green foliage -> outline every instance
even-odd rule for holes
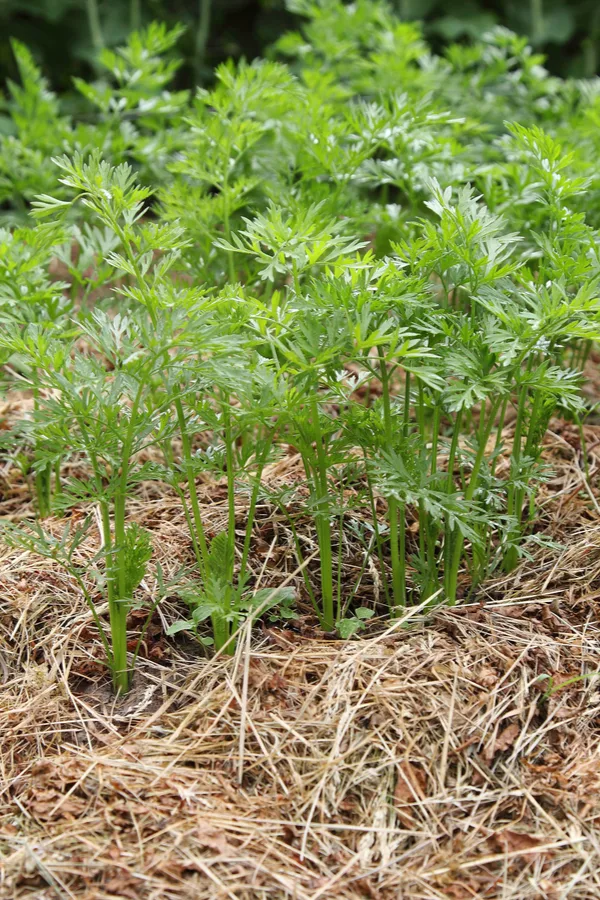
[[[541,448],[552,415],[562,413],[580,423],[587,412],[580,391],[586,359],[600,335],[597,87],[550,77],[524,40],[497,27],[472,46],[456,45],[436,57],[416,26],[401,21],[382,3],[296,2],[305,24],[277,44],[289,62],[223,63],[211,90],[173,91],[181,30],[152,25],[130,36],[123,48],[98,52],[97,79],[75,83],[86,113],[63,109],[25,48],[15,44],[21,82],[9,87],[7,134],[0,139],[0,183],[6,226],[0,230],[0,355],[4,385],[29,390],[32,410],[2,434],[1,453],[29,479],[38,519],[7,530],[8,541],[54,560],[72,575],[95,613],[116,690],[127,690],[135,660],[127,648],[127,613],[147,596],[146,579],[157,579],[156,603],[166,592],[159,567],[152,565],[152,536],[135,522],[133,500],[142,482],[157,481],[177,499],[188,528],[190,556],[171,589],[188,609],[170,631],[190,630],[203,644],[232,653],[240,625],[259,616],[290,618],[309,603],[322,630],[347,638],[362,631],[374,613],[397,616],[407,604],[457,603],[497,568],[513,569],[535,536],[537,494],[546,477]],[[255,563],[258,511],[265,508],[286,528],[288,561],[302,580],[302,591],[264,581]],[[276,484],[264,473],[292,448],[302,462],[304,481]],[[227,512],[213,533],[203,516],[203,485],[206,481],[224,494]],[[49,517],[83,510],[85,525],[57,535]],[[80,551],[87,540],[98,546],[87,569]],[[108,605],[108,631],[94,604],[99,594]],[[364,606],[367,572],[380,592]],[[348,578],[343,558],[350,544],[356,556]]]
[[[559,74],[590,77],[597,73],[600,35],[600,17],[595,0],[532,0],[521,5],[513,0],[407,0],[390,0],[386,10],[379,4],[374,12],[370,0],[344,5],[326,0],[303,2],[296,0],[219,0],[176,0],[170,3],[154,0],[4,0],[0,10],[0,68],[3,78],[16,76],[8,38],[12,35],[28,46],[62,92],[72,87],[71,78],[87,78],[111,58],[122,64],[113,51],[127,40],[127,36],[155,19],[185,29],[180,45],[181,60],[180,85],[209,82],[214,67],[228,57],[253,59],[280,37],[282,51],[307,53],[305,35],[301,30],[280,36],[288,29],[305,23],[307,17],[316,22],[310,37],[320,34],[319,51],[329,62],[334,59],[349,73],[357,58],[354,49],[370,47],[374,61],[379,57],[389,63],[397,48],[403,52],[396,56],[395,76],[403,82],[411,55],[421,55],[421,48],[393,40],[411,23],[417,20],[436,50],[459,41],[466,52],[460,57],[470,67],[482,56],[482,46],[470,46],[499,25],[523,36],[520,47],[530,46],[549,55],[551,70]],[[493,67],[503,65],[496,57]],[[108,55],[97,58],[108,47]]]

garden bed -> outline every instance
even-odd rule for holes
[[[600,202],[597,83],[552,78],[524,39],[501,28],[437,54],[383,2],[301,2],[299,31],[282,36],[269,59],[221,66],[205,90],[180,90],[175,79],[180,31],[154,22],[98,56],[93,83],[76,79],[69,98],[56,97],[27,47],[13,43],[18,80],[7,85],[0,137],[0,595],[0,894],[3,900],[178,900],[225,897],[255,900],[600,898],[599,654],[600,534],[599,468]]]

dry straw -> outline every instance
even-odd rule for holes
[[[598,679],[572,677],[599,669],[600,523],[585,496],[577,450],[568,425],[553,422],[545,450],[557,470],[544,502],[546,530],[565,545],[562,552],[543,550],[511,576],[489,584],[475,603],[439,611],[428,621],[415,609],[411,621],[374,629],[371,637],[345,643],[321,639],[309,627],[248,629],[232,657],[199,658],[191,644],[165,642],[160,620],[151,627],[131,694],[117,701],[109,691],[88,611],[69,578],[46,561],[5,549],[0,552],[2,703],[0,836],[2,849],[0,895],[7,900],[65,898],[104,900],[127,897],[149,900],[293,898],[297,900],[387,898],[590,898],[600,896],[598,822],[600,811]],[[184,522],[174,514],[176,502],[153,495],[154,487],[141,490],[134,509],[136,520],[153,528],[156,552],[168,576],[188,550]],[[286,558],[283,525],[277,543],[252,563],[266,586]],[[600,429],[589,427],[590,477],[595,484]],[[202,511],[213,525],[225,515],[223,501],[210,503],[208,488]],[[167,602],[161,610],[166,625],[177,612]],[[292,463],[269,477],[293,478]],[[293,568],[286,574],[290,582],[301,577]]]

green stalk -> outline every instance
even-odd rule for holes
[[[220,650],[228,643],[230,636],[230,624],[223,613],[214,611],[211,615],[211,620],[213,632],[214,646],[216,651]],[[232,646],[227,648],[227,653],[233,653],[235,649],[232,641]]]
[[[519,392],[519,398],[511,458],[511,473],[519,470],[522,453],[522,439],[526,402],[528,394],[528,389],[526,385],[521,385]],[[518,490],[512,479],[512,473],[507,492],[507,515],[516,517],[520,523],[520,512],[518,512]],[[509,547],[504,559],[504,565],[505,571],[510,572],[516,567],[518,560],[518,554],[515,547]],[[511,536],[515,536],[514,529]]]
[[[111,671],[114,689],[118,692],[125,692],[128,688],[126,649],[126,634],[125,638],[125,654],[122,646],[124,629],[121,628],[120,613],[120,605],[118,601],[118,578],[112,538],[109,506],[107,500],[101,500],[99,504],[102,527],[103,550],[106,563],[106,591],[109,613],[109,621],[111,636],[111,651],[107,658]],[[81,416],[75,412],[85,447],[91,463],[97,494],[102,497],[103,487],[103,480],[102,473],[95,448],[89,437],[85,423]]]
[[[231,562],[229,571],[226,573],[227,583],[223,598],[223,609],[215,612],[211,616],[213,627],[215,647],[219,651],[229,641],[231,634],[231,623],[228,617],[231,612],[231,593],[233,587],[235,556],[235,472],[234,449],[231,421],[231,409],[228,401],[224,399],[222,407],[225,425],[226,476],[227,480],[228,515],[228,541],[231,551]],[[235,649],[235,640],[227,645],[227,653],[233,653]]]
[[[587,482],[590,483],[590,474],[588,457],[587,444],[581,418],[577,413],[575,416],[575,421],[579,432],[582,457],[586,479]]]
[[[81,577],[75,569],[68,568],[68,572],[72,576],[79,587],[90,611],[99,633],[100,638],[106,654],[106,658],[109,668],[112,672],[114,668],[113,656],[111,646],[105,634],[102,622],[96,609],[94,602]]]
[[[396,609],[405,607],[406,603],[405,537],[404,532],[404,505],[391,496],[388,500],[388,521],[390,540],[390,547],[392,574],[392,587],[393,607],[389,610],[393,616]],[[384,420],[386,439],[390,448],[393,446],[393,424],[391,412],[390,389],[389,381],[390,377],[385,361],[383,349],[379,347],[380,377],[382,389]],[[402,510],[402,522],[399,521],[400,506]],[[406,372],[407,382],[410,376]]]
[[[427,566],[429,574],[429,584],[427,593],[434,593],[437,588],[437,578],[435,554],[436,540],[436,530],[430,522],[427,532]],[[435,477],[437,470],[437,454],[441,413],[441,408],[439,404],[435,405],[432,426],[432,439],[431,448],[430,471],[431,475]]]
[[[430,470],[431,475],[435,475],[437,471],[437,457],[439,434],[441,415],[441,408],[439,404],[435,405],[432,427],[431,461]]]
[[[111,216],[111,224],[122,245],[125,255],[133,270],[135,278],[144,297],[146,307],[150,316],[151,321],[154,327],[157,327],[158,323],[155,306],[153,299],[152,292],[148,290],[147,284],[138,264],[138,259],[133,249],[130,241],[120,224],[117,218]]]
[[[297,262],[295,258],[292,261],[292,269],[294,289],[296,297],[300,297],[301,292]]]
[[[126,532],[126,506],[127,484],[134,439],[138,407],[145,384],[141,381],[132,405],[130,419],[121,453],[121,470],[118,489],[114,498],[114,526],[116,561],[117,591],[113,606],[115,623],[113,634],[113,651],[114,665],[113,678],[115,689],[119,693],[125,693],[129,689],[130,675],[127,665],[127,619],[128,607],[132,599],[127,594],[127,571],[128,563],[125,546]]]
[[[130,0],[130,27],[131,31],[138,31],[141,26],[141,4],[140,0]]]
[[[497,463],[498,455],[497,456],[501,444],[505,418],[509,400],[509,395],[507,394],[502,404],[497,429],[496,440],[494,450],[494,458],[492,462],[491,471],[492,478],[495,475]]]
[[[541,43],[544,27],[543,0],[530,0],[530,18],[531,40],[533,46],[536,47]]]
[[[426,438],[424,396],[424,389],[420,379],[418,385],[417,414],[417,425],[420,437],[420,455],[422,460],[426,450]],[[424,563],[425,559],[426,536],[429,528],[428,515],[423,502],[419,501],[419,552],[420,558]]]
[[[37,505],[39,518],[44,519],[51,515],[51,481],[52,469],[49,464],[36,471],[34,480]]]
[[[452,493],[454,485],[454,468],[462,420],[463,410],[459,409],[456,416],[449,454],[447,472],[447,493]]]
[[[319,621],[322,621],[321,611],[314,593],[305,565],[305,560],[295,524],[287,509],[280,503],[279,508],[286,518],[293,536],[298,563],[302,568],[302,576],[308,595]]]
[[[51,515],[51,501],[52,496],[51,489],[51,475],[52,471],[50,463],[35,472],[34,483],[38,514],[39,518],[44,519]],[[37,372],[34,368],[34,381],[33,388],[34,408],[36,412],[38,411],[39,397],[39,386],[37,378]]]
[[[104,47],[104,40],[100,20],[97,0],[86,0],[86,8],[88,21],[88,25],[91,39],[94,49],[98,54]]]
[[[411,376],[411,372],[405,369],[405,383],[404,396],[403,419],[403,430],[404,438],[408,439],[410,420],[410,398]]]
[[[61,491],[61,463],[60,459],[55,461],[54,468],[54,497],[60,497]]]
[[[478,485],[479,475],[485,456],[485,449],[498,411],[503,398],[499,396],[492,406],[488,419],[486,424],[484,408],[481,412],[477,452],[470,478],[465,490],[464,497],[466,501],[472,500]],[[446,590],[449,604],[453,606],[456,602],[458,571],[464,545],[464,538],[458,533],[453,544],[450,560],[450,568],[447,574],[446,585]]]
[[[578,354],[578,359],[576,368],[583,372],[586,364],[593,345],[593,341],[589,340],[581,342],[581,348]]]
[[[343,493],[344,483],[341,477],[339,482],[340,488],[338,532],[339,536],[338,547],[338,558],[336,586],[337,592],[337,611],[336,615],[338,621],[342,619],[343,615],[342,602],[342,579],[343,559],[342,548],[343,518],[344,514],[343,507]]]
[[[196,32],[195,49],[195,75],[196,85],[200,84],[202,70],[205,63],[208,38],[210,29],[211,7],[211,0],[199,0],[198,17],[198,24]]]
[[[247,517],[247,521],[241,560],[239,578],[239,582],[242,586],[245,580],[255,514],[260,488],[262,481],[262,475],[268,456],[274,432],[274,428],[268,431],[264,441],[263,451],[257,459],[257,470],[255,476]]]
[[[205,578],[208,571],[208,562],[209,552],[201,515],[196,483],[190,442],[186,426],[184,411],[179,394],[174,397],[174,404],[182,442],[182,451],[192,511],[191,517],[184,501],[184,510],[201,576]],[[230,635],[229,623],[222,613],[212,612],[211,617],[215,650],[219,650],[228,642]]]
[[[316,524],[320,555],[322,606],[322,623],[324,630],[331,632],[334,628],[333,563],[332,552],[331,525],[327,510],[327,496],[328,492],[327,473],[327,461],[320,424],[317,397],[313,395],[311,406],[317,456],[316,486],[318,490]]]
[[[226,471],[227,483],[228,513],[228,539],[231,547],[235,548],[235,475],[234,444],[231,423],[231,407],[226,399],[223,405],[225,424]],[[232,553],[231,570],[227,574],[231,583],[233,580],[233,573],[234,557]]]
[[[399,511],[399,519],[398,523],[399,537],[399,556],[403,574],[402,578],[404,587],[404,605],[406,602],[406,510],[405,504],[401,504]],[[408,438],[410,429],[410,398],[411,376],[411,372],[405,369],[405,387],[403,417],[403,434],[405,442]]]
[[[531,456],[535,449],[536,453],[538,449],[533,447],[535,433],[536,434],[540,412],[543,400],[542,392],[538,391],[535,396],[530,418],[529,426],[524,448],[524,456]],[[516,501],[515,510],[519,525],[521,527],[521,519],[523,506],[525,498],[525,489],[519,488]],[[534,499],[532,494],[532,501]]]
[[[122,626],[118,596],[118,577],[111,532],[109,508],[107,502],[101,502],[100,507],[103,535],[103,547],[107,570],[107,593],[112,652],[111,657],[111,664],[113,687],[117,693],[125,693],[128,688],[126,633]],[[123,640],[125,636],[125,642],[123,649]]]
[[[226,149],[225,164],[222,187],[223,217],[223,224],[225,236],[228,243],[232,242],[231,241],[230,214],[229,209],[229,161],[232,147],[228,144]],[[236,283],[234,258],[232,250],[227,250],[229,275],[229,279],[232,284]]]
[[[390,609],[392,604],[388,584],[388,580],[385,574],[385,569],[383,555],[382,543],[378,520],[373,488],[369,472],[368,460],[366,452],[363,446],[363,453],[364,469],[366,473],[366,484],[375,538],[375,544],[377,555],[379,561],[383,588],[387,604]]]
[[[473,550],[474,561],[478,556],[477,569],[473,576],[474,583],[481,583],[487,576],[492,549],[492,530],[489,525],[484,525],[485,545],[481,551]],[[494,449],[494,454],[490,470],[492,480],[495,475],[505,418],[510,396],[507,394],[502,404],[496,431],[496,437]]]
[[[177,395],[174,400],[175,407],[182,443],[182,449],[193,517],[196,541],[200,549],[202,564],[201,574],[205,576],[207,568],[208,549],[200,511],[190,442],[187,432],[183,408],[180,397]]]
[[[463,414],[462,408],[457,411],[451,442],[448,459],[447,468],[446,491],[447,495],[454,493],[454,469]],[[449,594],[449,584],[454,536],[453,532],[450,528],[448,521],[445,523],[444,546],[444,576],[445,590],[447,597]]]
[[[187,504],[183,490],[176,484],[172,484],[180,500],[186,521],[199,572],[203,573],[205,569],[205,564],[201,554],[197,539],[195,526]]]

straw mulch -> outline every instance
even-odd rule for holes
[[[234,658],[209,658],[191,641],[165,639],[163,627],[177,615],[175,600],[161,607],[148,633],[131,694],[116,702],[108,690],[91,617],[68,576],[46,561],[0,546],[0,898],[176,900],[208,898],[318,900],[473,898],[600,898],[600,678],[588,677],[600,669],[600,515],[594,489],[600,457],[600,428],[586,428],[591,480],[585,480],[576,429],[554,421],[546,443],[555,472],[542,497],[544,533],[563,545],[539,549],[517,572],[487,584],[473,603],[431,613],[412,608],[401,621],[376,621],[369,635],[343,644],[318,633],[307,617],[286,629],[265,621],[242,633]],[[155,495],[156,485],[139,495],[133,513],[156,534],[156,553],[169,577],[189,548],[174,500]],[[269,565],[285,565],[285,534],[267,545],[270,560],[259,576],[269,584]],[[28,509],[16,483],[4,491],[4,515]],[[208,519],[223,515],[219,493],[205,508]]]

